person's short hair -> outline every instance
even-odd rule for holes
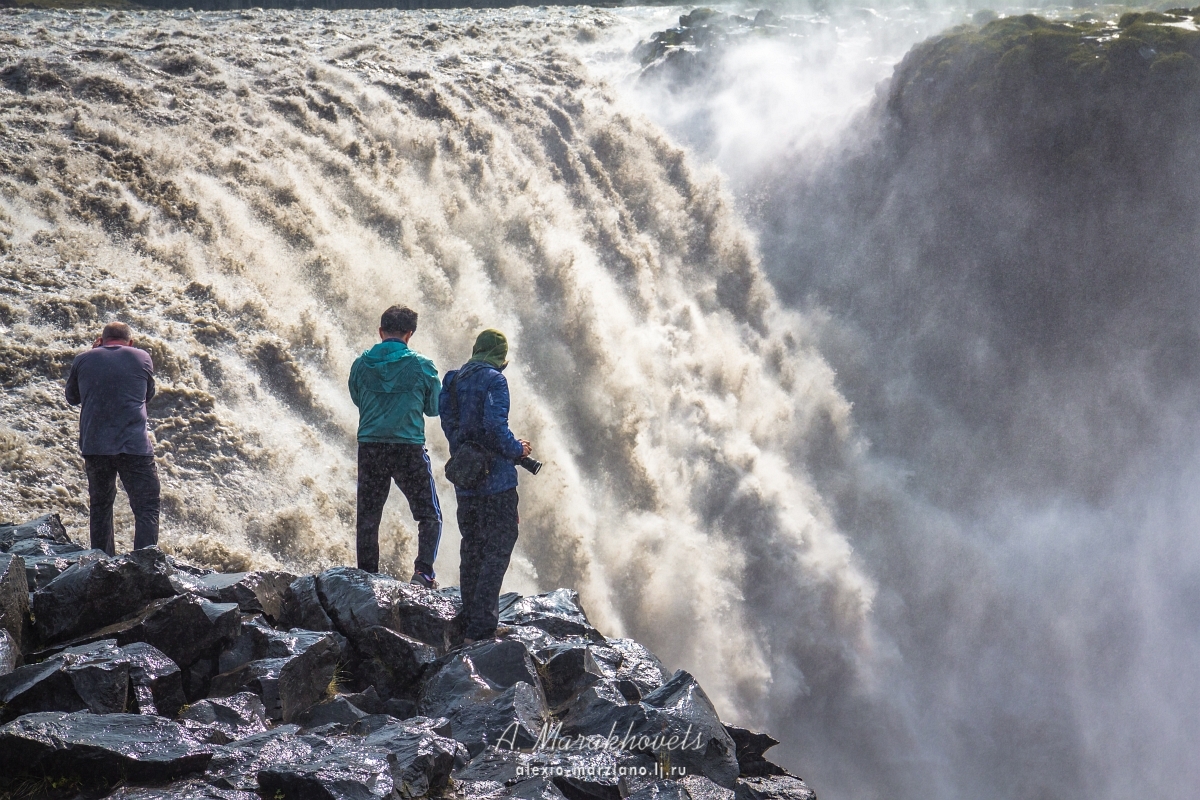
[[[390,307],[381,315],[380,328],[386,332],[403,334],[413,332],[417,329],[418,316],[417,312],[405,306],[395,305]]]
[[[123,322],[117,321],[106,324],[102,331],[101,338],[104,341],[116,340],[123,341],[132,341],[132,332],[130,326]]]

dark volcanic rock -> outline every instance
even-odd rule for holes
[[[156,548],[146,548],[118,558],[77,563],[35,593],[33,598],[34,628],[41,641],[48,643],[65,640],[105,626],[139,610],[152,600],[173,595],[175,591],[169,579],[173,570],[163,553]]]
[[[106,800],[261,800],[255,792],[218,788],[196,778],[172,783],[168,786],[160,788],[124,786],[107,796]]]
[[[639,703],[627,703],[613,682],[606,681],[583,691],[568,709],[562,723],[562,734],[569,736],[617,736],[622,748],[669,758],[672,764],[686,769],[689,774],[700,773],[724,788],[733,788],[739,772],[733,742],[724,729],[710,701],[690,674],[680,670],[672,679]]]
[[[580,602],[578,593],[567,589],[559,589],[545,594],[521,598],[502,610],[500,617],[501,624],[513,626],[530,626],[538,628],[556,637],[581,637],[602,643],[603,638],[589,622]]]
[[[435,729],[441,720],[417,718],[401,722],[390,720],[364,737],[364,743],[388,753],[395,789],[404,797],[417,797],[439,791],[446,786],[452,770],[458,765],[466,763],[467,753],[461,744],[438,733]]]
[[[298,736],[296,725],[284,725],[265,732],[242,738],[227,745],[214,747],[214,756],[206,771],[206,780],[220,788],[253,791],[258,788],[257,775],[259,770],[273,763],[290,763],[294,761],[314,758],[329,750],[328,743],[323,739],[313,736]]]
[[[231,603],[214,603],[202,598],[186,595],[179,595],[153,601],[134,616],[94,632],[86,638],[93,640],[112,638],[122,645],[138,642],[145,642],[156,647],[181,666],[188,667],[202,657],[215,657],[219,649],[236,637],[240,627],[239,607]]]
[[[382,750],[364,745],[356,741],[339,740],[326,752],[315,758],[269,764],[259,771],[257,776],[261,794],[266,797],[301,798],[326,798],[330,800],[364,800],[393,797],[393,782],[388,754]]]
[[[461,602],[453,593],[433,591],[413,584],[400,582],[388,577],[345,567],[335,567],[316,576],[316,590],[322,606],[338,630],[353,641],[369,627],[382,626],[439,648],[448,648],[453,621],[461,609]]]
[[[411,690],[415,689],[428,668],[438,660],[438,654],[436,648],[382,626],[372,626],[360,632],[353,641],[353,647],[358,659],[352,669],[359,683],[374,686],[382,698],[408,697]]]
[[[212,750],[191,738],[177,724],[159,717],[142,715],[45,712],[26,715],[0,728],[0,773],[10,776],[23,775],[84,777],[87,781],[110,783],[120,779],[149,782],[170,780],[188,773],[202,771],[212,757]]]
[[[102,550],[83,550],[81,551],[58,555],[24,556],[25,567],[28,584],[31,592],[35,592],[43,588],[65,571],[75,565],[105,560],[109,557]]]
[[[191,704],[178,718],[177,722],[196,738],[210,744],[224,744],[264,732],[268,729],[266,710],[260,697],[248,691],[227,697],[208,699]]]
[[[285,595],[296,576],[283,572],[264,571],[227,574],[216,573],[199,578],[197,582],[204,587],[205,597],[223,603],[236,603],[244,613],[262,613],[269,621],[276,622],[281,618]]]
[[[325,698],[343,652],[343,640],[336,633],[326,633],[311,642],[299,653],[285,657],[255,660],[232,671],[213,677],[210,690],[213,696],[227,696],[248,689],[260,695],[271,719],[290,722],[301,713]]]
[[[0,552],[11,552],[13,547],[19,543],[32,540],[40,540],[54,543],[67,544],[73,544],[68,536],[58,514],[50,514],[38,518],[34,520],[16,525],[0,525]]]
[[[303,630],[280,631],[272,628],[259,614],[243,621],[240,634],[219,657],[219,669],[222,673],[231,671],[251,661],[270,658],[285,658],[299,654],[323,639],[332,637],[338,644],[339,648],[345,649],[344,639],[338,633]]]
[[[311,575],[298,578],[290,584],[281,604],[281,615],[277,622],[281,627],[298,628],[315,631],[334,631],[334,625],[322,606],[316,590],[316,577]]]
[[[670,675],[657,657],[641,644],[631,639],[608,639],[604,644],[592,647],[590,651],[597,665],[604,676],[616,682],[623,695],[633,703],[662,686]]]
[[[178,665],[160,650],[149,644],[138,642],[121,647],[122,657],[128,660],[130,681],[134,702],[138,713],[174,717],[185,703],[182,675]]]
[[[21,652],[17,644],[7,630],[0,629],[0,678],[8,674],[17,668],[21,660]]]
[[[764,755],[767,750],[777,745],[779,741],[764,733],[755,732],[735,726],[725,725],[725,729],[734,743],[741,777],[762,777],[787,774],[782,768],[765,759]]]
[[[19,656],[28,638],[29,622],[29,592],[24,561],[20,556],[14,555],[0,554],[0,630],[7,631],[15,645]]]
[[[87,710],[97,714],[120,713],[127,709],[130,678],[130,661],[112,640],[66,650],[43,662],[22,667],[0,678],[0,718],[7,721],[32,712],[57,711],[69,712]]]
[[[473,752],[478,752],[488,744],[500,744],[512,748],[532,747],[537,741],[543,727],[550,718],[542,691],[527,683],[519,682],[501,693],[488,703],[461,704],[447,714],[453,738],[465,744]]]
[[[344,726],[352,725],[366,717],[366,713],[352,703],[343,695],[339,695],[314,705],[296,716],[293,721],[304,729],[320,728],[331,725]]]
[[[738,779],[736,787],[736,800],[816,800],[816,794],[800,779],[790,775],[774,775],[776,776],[755,777]]]
[[[602,680],[605,675],[593,656],[591,647],[581,644],[573,644],[539,651],[537,655],[538,669],[548,704],[553,708],[566,702],[585,689]]]

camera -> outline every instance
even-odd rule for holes
[[[518,465],[535,475],[541,470],[543,464],[530,456],[525,456],[515,462]]]

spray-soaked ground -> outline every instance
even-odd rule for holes
[[[538,477],[522,477],[522,536],[509,584],[516,589],[576,586],[602,629],[639,636],[669,662],[695,671],[723,712],[753,722],[800,694],[848,680],[864,641],[871,589],[806,476],[806,460],[836,459],[848,448],[848,410],[798,316],[781,311],[759,269],[753,246],[717,184],[647,122],[621,113],[570,52],[620,22],[603,11],[515,11],[463,13],[5,14],[0,38],[0,301],[4,467],[0,514],[18,519],[56,508],[77,532],[85,525],[84,480],[75,448],[75,412],[60,398],[65,367],[107,318],[126,318],[157,363],[160,393],[150,407],[164,481],[164,547],[228,568],[277,563],[310,569],[352,561],[355,411],[344,389],[351,361],[372,342],[380,310],[393,302],[410,303],[423,315],[413,345],[445,370],[461,364],[478,329],[498,326],[512,341],[513,427],[548,465]],[[395,494],[381,535],[384,568],[403,577],[415,550],[413,527]],[[453,494],[441,483],[449,530],[438,565],[444,582],[455,581]],[[434,420],[430,446],[438,475],[447,452]]]

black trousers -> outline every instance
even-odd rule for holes
[[[357,517],[357,562],[360,569],[374,573],[379,569],[378,532],[383,510],[393,480],[406,498],[414,519],[418,524],[418,551],[415,563],[416,570],[432,577],[441,534],[442,519],[430,461],[424,445],[415,444],[359,442],[358,449]]]
[[[498,622],[498,601],[503,579],[518,537],[518,495],[515,488],[494,495],[476,496],[459,496],[457,515],[461,536],[460,561],[460,581],[463,605],[464,636],[476,640],[488,638],[494,635]]]
[[[160,502],[160,483],[153,455],[118,454],[114,455],[84,455],[89,488],[91,548],[104,550],[110,556],[115,555],[113,511],[116,494],[116,480],[118,475],[127,494],[135,520],[134,550],[157,545],[159,532]]]

